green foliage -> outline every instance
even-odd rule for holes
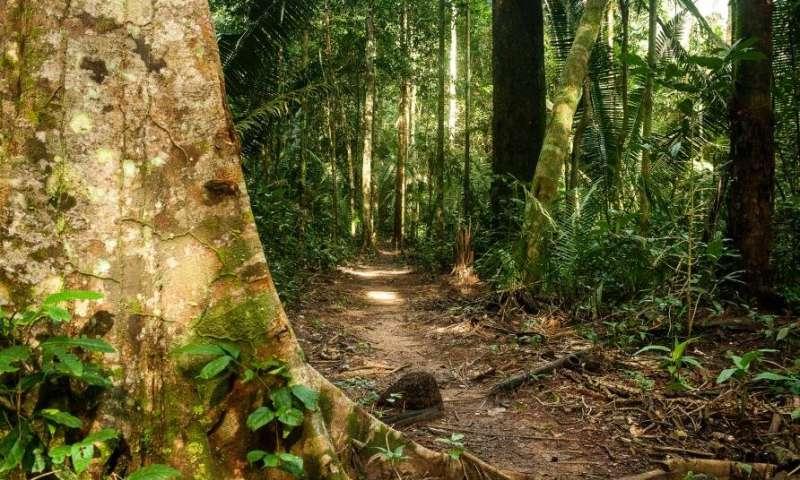
[[[670,377],[671,381],[669,387],[674,390],[679,391],[689,390],[693,388],[681,371],[686,367],[703,368],[697,358],[686,354],[686,351],[689,345],[697,341],[697,338],[691,338],[681,342],[675,339],[673,348],[657,345],[649,345],[641,349],[634,354],[637,355],[647,352],[653,351],[662,353],[659,357],[662,361],[662,367],[666,370]]]
[[[100,338],[72,337],[61,334],[71,319],[71,314],[63,306],[66,302],[99,300],[102,296],[94,292],[78,291],[64,291],[46,297],[40,305],[7,314],[0,310],[0,409],[3,413],[0,427],[0,477],[19,471],[35,474],[50,472],[63,476],[82,474],[95,458],[96,448],[102,444],[113,444],[119,434],[114,429],[104,429],[89,434],[77,442],[67,443],[66,438],[72,438],[75,430],[83,428],[83,420],[61,407],[80,401],[70,392],[65,392],[66,398],[38,398],[39,392],[46,385],[64,381],[87,387],[106,388],[112,383],[101,365],[93,360],[93,354],[113,353],[114,349]]]
[[[273,428],[284,442],[304,422],[305,413],[319,410],[319,392],[308,387],[294,382],[288,365],[283,361],[272,358],[262,360],[245,355],[237,345],[224,342],[197,341],[183,346],[175,350],[173,354],[179,356],[199,357],[207,361],[196,376],[199,381],[207,381],[227,375],[239,377],[244,382],[258,381],[268,395],[264,402],[250,413],[246,421],[248,429],[255,432],[265,428]],[[262,450],[252,450],[247,455],[247,460],[252,465],[259,465],[264,468],[275,468],[286,472],[299,478],[304,477],[303,459],[282,449],[286,446],[279,443],[275,452],[269,452]]]
[[[138,470],[127,477],[127,480],[169,480],[181,478],[180,472],[168,466],[159,464],[153,464]]]
[[[733,365],[731,368],[723,369],[716,380],[719,385],[733,379],[741,379],[749,375],[751,366],[759,361],[764,354],[775,352],[775,350],[761,349],[748,352],[740,356],[730,354],[730,358]]]
[[[460,433],[454,433],[448,438],[437,438],[437,442],[440,442],[448,447],[447,453],[451,459],[455,460],[459,460],[463,454],[465,450],[464,439],[464,434]]]

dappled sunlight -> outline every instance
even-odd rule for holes
[[[338,271],[351,275],[364,278],[377,278],[379,277],[408,275],[414,271],[410,268],[394,269],[355,268],[345,267],[338,267]]]
[[[396,304],[403,303],[403,299],[398,293],[393,291],[371,290],[366,293],[367,299],[373,302],[384,304]]]

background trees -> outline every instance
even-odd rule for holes
[[[535,169],[557,84],[584,9],[582,3],[556,0],[539,3],[462,1],[387,3],[300,2],[257,7],[246,1],[221,1],[215,9],[234,116],[247,155],[245,165],[258,212],[261,198],[282,198],[290,210],[301,207],[295,195],[301,188],[298,159],[307,158],[310,223],[302,245],[291,240],[266,244],[275,259],[278,283],[288,296],[298,284],[294,273],[335,263],[354,245],[349,240],[333,241],[336,212],[348,212],[350,228],[362,241],[371,228],[377,238],[389,238],[425,263],[440,268],[450,263],[456,228],[466,214],[476,223],[477,266],[486,279],[509,288],[527,287],[518,273],[528,268],[517,242],[522,235],[524,193]],[[567,126],[568,148],[545,229],[533,229],[542,236],[540,292],[580,302],[590,301],[601,288],[607,301],[625,301],[659,289],[681,298],[683,315],[696,308],[686,305],[692,285],[704,281],[703,291],[737,291],[741,273],[728,278],[712,265],[730,265],[726,273],[739,272],[735,262],[721,259],[745,251],[739,231],[748,231],[741,208],[749,194],[757,195],[768,209],[769,175],[737,174],[734,160],[743,149],[728,140],[738,123],[729,123],[730,100],[757,86],[751,81],[732,82],[751,69],[772,65],[775,70],[775,112],[782,119],[776,131],[776,247],[779,252],[793,252],[797,156],[796,78],[795,8],[789,0],[777,2],[771,18],[775,40],[773,61],[756,60],[762,47],[749,40],[752,32],[741,32],[726,44],[727,23],[721,12],[703,18],[694,2],[615,2],[605,9],[573,123]],[[294,238],[295,215],[264,211],[260,217],[280,239]],[[786,288],[796,276],[794,267],[776,272],[777,288],[792,297]],[[371,10],[374,16],[376,56],[371,62],[366,24]],[[329,133],[325,110],[330,103],[339,111]],[[310,61],[304,64],[302,38],[308,30]],[[751,148],[770,148],[767,130]],[[760,246],[768,244],[769,228],[757,228]],[[467,74],[471,76],[471,108],[467,109]],[[748,275],[748,283],[759,284],[766,274]],[[742,178],[765,180],[761,185],[743,185]],[[364,177],[365,158],[371,158],[371,173]],[[768,248],[758,248],[763,266]],[[282,11],[280,18],[259,12]],[[376,86],[370,107],[372,77]]]

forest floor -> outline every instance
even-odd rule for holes
[[[443,449],[437,439],[450,437],[452,433],[463,433],[466,449],[501,468],[527,474],[536,479],[609,479],[653,469],[655,463],[671,455],[698,458],[731,458],[757,462],[769,443],[797,442],[797,429],[791,426],[775,430],[772,407],[765,403],[753,401],[746,416],[731,413],[737,396],[714,386],[715,370],[702,369],[690,379],[709,388],[679,395],[668,393],[658,360],[649,355],[636,356],[616,348],[596,349],[586,361],[547,373],[507,394],[489,396],[491,387],[506,378],[593,345],[566,323],[564,315],[555,310],[537,315],[533,323],[544,336],[519,334],[533,324],[509,314],[487,312],[480,286],[460,289],[449,284],[447,276],[437,276],[415,270],[394,253],[383,252],[315,277],[304,301],[293,308],[293,323],[310,363],[357,401],[379,414],[372,404],[384,387],[406,372],[422,369],[434,374],[439,384],[446,409],[441,419],[402,428],[413,439],[432,448]],[[711,341],[692,350],[694,355],[701,354],[705,368],[716,361],[723,369],[729,361],[723,357],[726,342]],[[745,349],[749,337],[744,337],[733,340]]]

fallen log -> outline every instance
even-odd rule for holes
[[[739,462],[728,460],[696,459],[688,459],[674,458],[662,462],[664,468],[622,478],[618,480],[682,480],[689,473],[706,475],[719,480],[766,480],[773,479],[778,467],[772,464]]]
[[[548,373],[582,357],[594,350],[594,347],[571,353],[544,364],[534,369],[509,378],[493,386],[488,395],[496,395],[502,392],[507,392],[512,391],[529,382],[535,380],[538,375]]]

